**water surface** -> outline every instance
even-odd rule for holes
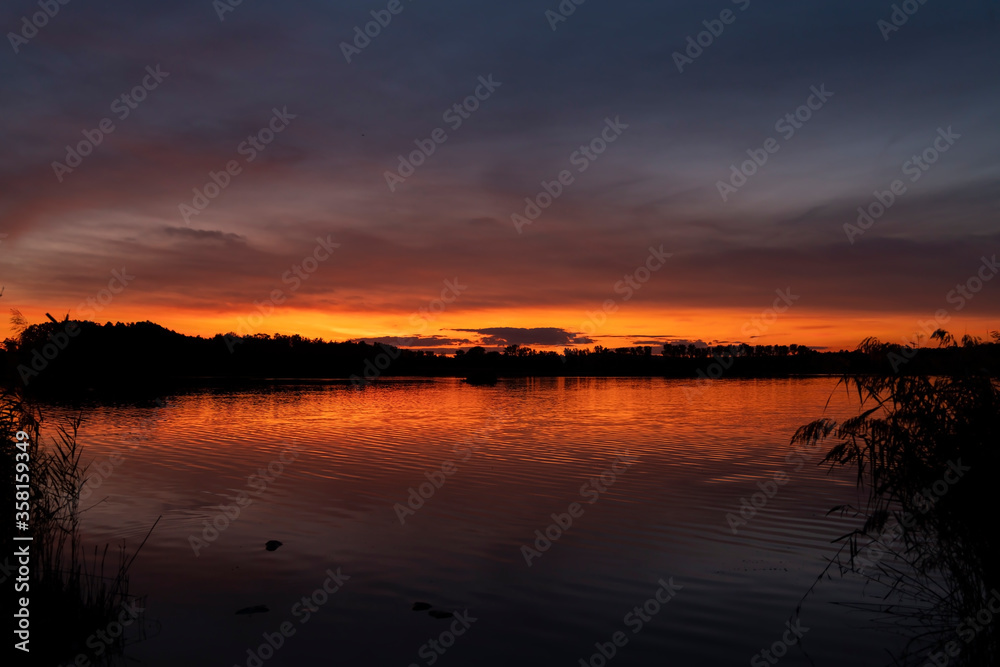
[[[445,665],[598,665],[595,644],[625,638],[609,665],[742,665],[783,637],[786,623],[837,547],[830,542],[854,526],[826,510],[857,497],[850,472],[830,473],[789,455],[789,438],[798,426],[824,414],[837,417],[853,410],[834,379],[720,380],[705,389],[692,381],[634,378],[502,380],[496,387],[471,387],[452,379],[403,379],[355,391],[342,384],[285,386],[234,392],[207,390],[163,397],[165,406],[88,406],[80,438],[93,467],[83,524],[87,540],[136,546],[158,515],[163,517],[133,568],[132,591],[146,595],[145,638],[128,646],[127,655],[147,665],[239,665],[286,621],[296,631],[262,664]],[[864,600],[859,580],[837,575],[819,585],[801,609],[805,640],[779,659],[782,665],[882,665],[900,639],[870,629],[870,618],[844,605]],[[778,473],[788,475],[763,508],[734,534],[726,518]],[[523,548],[577,502],[573,524],[527,565]],[[445,633],[455,622],[410,609],[417,600],[476,619],[452,644]],[[344,585],[306,617],[301,603],[339,570]],[[410,491],[428,481],[428,473],[440,484],[414,513],[402,512]],[[634,611],[656,595],[663,580],[676,594],[640,623]],[[243,503],[237,519],[224,518],[219,506]],[[237,609],[266,604],[268,613],[237,616]],[[613,463],[622,455],[632,464],[610,478]],[[268,539],[284,543],[276,552],[264,550]],[[431,639],[451,644],[435,652]],[[604,472],[604,483],[583,488]]]

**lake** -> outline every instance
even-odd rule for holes
[[[855,406],[831,378],[697,381],[650,378],[503,379],[494,387],[471,387],[451,378],[386,380],[359,392],[342,383],[283,384],[238,391],[207,389],[162,397],[163,405],[87,405],[79,439],[91,464],[82,524],[87,543],[137,546],[158,516],[163,516],[132,569],[131,590],[147,597],[139,622],[130,628],[126,655],[146,665],[568,665],[843,665],[883,665],[902,639],[872,628],[872,617],[851,606],[868,601],[859,576],[834,573],[814,589],[793,621],[795,609],[839,547],[831,542],[858,523],[826,512],[835,505],[857,500],[853,470],[830,473],[816,465],[825,449],[794,454],[788,442],[797,427],[818,417],[854,414]],[[45,433],[70,411],[53,405],[47,410]],[[284,543],[274,552],[264,548],[270,539]],[[431,610],[413,611],[416,602],[427,602]],[[263,605],[267,612],[236,614]]]

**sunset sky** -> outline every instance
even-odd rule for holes
[[[845,348],[870,335],[902,343],[943,310],[946,330],[982,336],[1000,327],[1000,280],[992,281],[1000,237],[1000,2],[929,0],[893,24],[891,2],[655,2],[588,0],[563,17],[557,1],[456,2],[424,0],[278,3],[267,0],[170,2],[71,0],[35,30],[24,23],[41,10],[35,0],[9,0],[0,8],[2,113],[0,161],[0,271],[4,305],[39,323],[47,313],[102,322],[150,320],[187,334],[282,332],[334,339],[389,339],[422,347],[467,345],[612,346],[698,340]],[[512,222],[543,191],[543,180],[559,195],[529,225]],[[895,201],[862,234],[844,230],[878,199]],[[411,174],[399,164],[419,143],[434,149]],[[743,182],[731,172],[754,155],[768,158]],[[197,211],[211,173],[227,185]],[[389,16],[373,37],[358,38],[355,28]],[[760,319],[776,302],[784,312]],[[787,308],[776,293],[795,296]]]

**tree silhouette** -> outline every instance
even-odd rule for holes
[[[944,347],[954,343],[953,336],[945,330],[939,328],[932,333],[930,337],[932,341],[936,339],[939,341],[939,347]]]

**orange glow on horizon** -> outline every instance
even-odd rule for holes
[[[153,309],[114,303],[92,319],[100,323],[150,321],[183,334],[207,337],[229,332],[242,334],[277,333],[336,341],[386,337],[440,336],[445,338],[470,339],[471,343],[435,345],[432,341],[412,347],[451,349],[466,348],[479,343],[480,334],[460,329],[515,328],[559,328],[592,339],[591,343],[560,345],[526,344],[531,348],[560,350],[564,347],[627,347],[673,340],[703,341],[709,344],[744,343],[766,345],[800,344],[821,349],[852,349],[863,339],[872,335],[886,342],[905,343],[919,334],[921,345],[926,346],[931,332],[924,323],[935,321],[927,313],[881,315],[870,312],[819,312],[793,308],[768,323],[761,313],[730,309],[677,310],[668,314],[639,304],[627,305],[612,313],[601,323],[600,308],[525,309],[465,310],[456,309],[423,318],[417,313],[355,311],[336,314],[280,306],[265,318],[254,308],[220,314],[171,308]],[[997,321],[985,317],[963,316],[940,324],[958,338],[967,333],[987,340],[990,331],[997,329]],[[20,309],[30,323],[46,322],[46,309],[30,307]],[[49,310],[59,320],[67,313]]]

